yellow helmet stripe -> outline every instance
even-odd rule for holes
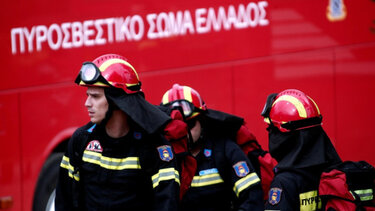
[[[128,87],[131,86],[135,86],[139,84],[140,83],[126,83],[127,88]]]
[[[162,100],[162,104],[164,105],[169,103],[169,95],[170,91],[168,90],[163,96]]]
[[[314,104],[316,109],[317,109],[318,114],[320,115],[320,111],[317,105],[313,99],[308,96],[307,96]]]
[[[131,64],[124,60],[115,58],[114,59],[110,59],[104,62],[99,68],[101,72],[102,72],[111,65],[116,63],[120,63],[125,65],[131,68],[135,74],[138,80],[139,80],[138,74],[137,73],[135,69]]]
[[[280,101],[285,101],[289,102],[294,105],[298,112],[300,117],[307,118],[307,113],[301,101],[300,101],[296,98],[292,96],[287,95],[283,95],[281,96],[275,100],[272,106],[276,103]]]
[[[184,86],[183,88],[183,92],[185,100],[186,100],[192,103],[193,102],[192,98],[191,89],[190,87]]]
[[[110,87],[108,85],[98,81],[98,82],[93,83],[95,84],[87,84],[81,80],[79,84],[79,85],[84,86],[97,86]],[[109,82],[107,82],[111,84],[113,83]]]

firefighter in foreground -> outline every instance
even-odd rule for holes
[[[320,175],[327,167],[340,163],[341,161],[330,140],[322,128],[322,117],[318,107],[312,99],[299,90],[289,89],[277,94],[272,94],[268,96],[266,104],[262,114],[266,121],[269,125],[267,129],[269,133],[269,150],[271,155],[279,162],[275,169],[275,176],[271,184],[268,201],[266,205],[266,210],[317,210],[320,205],[320,201],[318,197],[318,191]]]
[[[172,88],[165,93],[162,100],[161,107],[167,109],[167,113],[171,113],[168,109],[174,110],[179,108],[189,129],[188,142],[185,138],[182,148],[178,141],[172,142],[177,155],[179,158],[181,177],[181,210],[192,211],[202,210],[206,211],[217,210],[264,210],[260,180],[253,167],[245,155],[233,139],[234,135],[230,131],[237,131],[243,122],[243,119],[229,114],[207,108],[197,91],[187,86],[182,86],[175,84]],[[224,122],[231,122],[225,126]],[[235,129],[228,127],[238,127]]]
[[[56,210],[114,210],[178,210],[179,177],[176,165],[176,160],[171,147],[160,131],[170,118],[156,107],[150,104],[145,100],[137,73],[124,57],[113,54],[108,54],[99,57],[92,62],[84,63],[75,82],[79,85],[87,87],[87,98],[85,103],[91,122],[76,130],[69,142],[67,150],[62,160],[55,202]]]

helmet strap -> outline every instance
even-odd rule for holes
[[[108,109],[105,115],[105,117],[103,121],[101,123],[102,125],[106,125],[106,124],[112,116],[114,110],[118,110],[119,109],[117,105],[110,99],[107,96],[108,92],[114,91],[111,93],[116,92],[120,92],[123,90],[119,89],[110,87],[106,87],[104,88],[105,92],[105,96],[108,103]]]
[[[291,130],[296,130],[319,125],[322,123],[322,116],[320,115],[321,116],[309,118],[300,120],[292,121],[282,124],[281,126],[286,129]]]
[[[127,86],[127,90],[128,89],[132,91],[140,91],[141,89],[141,84],[142,84],[140,80],[137,85]]]

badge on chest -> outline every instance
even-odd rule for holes
[[[102,152],[103,150],[101,146],[99,141],[97,140],[93,140],[89,142],[86,148],[86,150],[91,151],[98,152]]]

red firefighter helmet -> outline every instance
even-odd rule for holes
[[[171,89],[170,89],[164,93],[162,100],[161,105],[165,106],[178,107],[178,106],[182,107],[183,113],[184,111],[184,116],[188,119],[190,119],[198,115],[203,111],[207,110],[206,105],[197,91],[192,88],[188,86],[181,86],[178,84],[174,84]]]
[[[133,66],[127,61],[127,59],[119,55],[113,54],[107,54],[101,56],[97,58],[92,62],[84,62],[78,75],[75,81],[78,84],[82,86],[88,86],[113,87],[122,89],[128,94],[132,94],[141,91],[141,83],[137,73]]]
[[[267,123],[272,124],[276,127],[282,132],[288,132],[292,130],[296,130],[321,125],[322,121],[322,117],[320,113],[319,109],[317,105],[311,98],[300,91],[295,89],[287,89],[278,94],[270,95],[273,99],[269,100],[268,101],[262,114],[264,116]]]

